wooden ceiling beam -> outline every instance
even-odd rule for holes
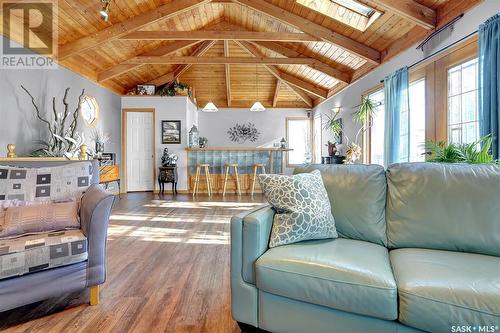
[[[314,42],[321,41],[321,39],[304,33],[272,32],[237,31],[211,31],[208,30],[204,31],[135,31],[119,38],[122,40],[240,40],[263,41],[301,42]]]
[[[134,63],[134,61],[138,56],[136,56],[99,73],[97,78],[98,82],[102,82],[111,79],[124,73],[135,69],[142,65]],[[178,41],[165,45],[161,46],[153,50],[140,54],[139,56],[165,56],[169,55],[186,48],[194,45],[201,42],[197,41]]]
[[[319,38],[324,41],[338,46],[372,63],[379,64],[380,62],[380,53],[379,51],[332,30],[311,21],[304,17],[295,14],[289,11],[275,5],[264,0],[233,0],[236,2],[292,26],[312,36]]]
[[[280,65],[305,65],[312,66],[317,62],[313,59],[304,57],[294,58],[255,57],[211,57],[189,56],[182,57],[162,56],[137,56],[133,60],[127,61],[127,63],[142,64],[236,64],[240,65],[251,64]]]
[[[166,19],[187,11],[204,4],[210,2],[210,0],[178,0],[162,5],[155,9],[133,17],[123,22],[118,23],[90,35],[59,46],[59,60],[63,60],[73,55],[81,53],[110,41],[115,40],[131,32],[142,28],[161,19]]]
[[[191,64],[184,64],[178,66],[173,72],[167,73],[148,82],[148,84],[156,85],[160,85],[177,80],[181,75],[191,67]],[[205,41],[190,55],[195,57],[204,55],[217,41]]]
[[[276,79],[276,85],[273,98],[272,106],[275,107],[277,106],[278,99],[279,95],[279,93],[281,86],[281,81],[278,79]]]
[[[229,64],[225,64],[225,76],[226,90],[227,106],[230,107],[231,105],[232,100],[231,95],[231,86],[230,73],[230,69]],[[225,58],[230,56],[229,51],[229,43],[226,39],[224,42],[224,54]]]
[[[431,8],[425,6],[420,4],[413,0],[370,0],[374,3],[382,8],[408,20],[413,23],[427,30],[434,29],[436,25],[437,15],[436,11]]]
[[[334,78],[338,80],[346,83],[350,83],[352,75],[352,71],[349,67],[341,65],[342,69],[338,69],[331,66],[317,59],[313,58],[314,62],[309,66]],[[291,58],[305,57],[304,55],[290,48],[275,42],[269,42],[254,42],[254,44],[265,48],[275,52],[283,56]]]
[[[300,98],[310,107],[314,104],[311,98],[306,92],[306,87],[299,87],[283,78],[283,72],[273,66],[267,65],[263,65],[269,72],[283,83],[294,91],[299,98]],[[262,55],[258,49],[252,44],[248,42],[235,41],[241,48],[254,57],[258,57]],[[296,79],[298,80],[294,82],[300,81],[300,79]]]

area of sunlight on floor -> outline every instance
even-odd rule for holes
[[[199,231],[190,229],[190,225],[197,223],[229,224],[232,216],[236,214],[262,205],[262,202],[212,201],[203,201],[183,202],[171,200],[153,200],[141,207],[151,210],[151,212],[136,212],[118,213],[110,215],[110,224],[108,230],[108,240],[112,241],[115,237],[136,237],[142,241],[195,244],[220,245],[229,245],[230,236],[229,232],[218,231],[214,232]],[[208,214],[207,210],[214,211]]]

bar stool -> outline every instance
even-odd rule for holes
[[[223,190],[223,196],[225,196],[228,178],[231,166],[232,168],[233,166],[235,175],[236,180],[237,192],[238,195],[241,195],[240,181],[239,179],[238,168],[238,164],[236,163],[225,163],[224,166],[226,170],[225,169],[225,174]]]
[[[201,172],[202,168],[203,169],[205,173],[207,188],[208,195],[211,196],[212,194],[212,182],[211,178],[210,169],[209,171],[210,164],[195,164],[196,170],[194,185],[193,193],[193,197],[195,196],[198,190]]]
[[[259,163],[252,165],[253,173],[252,185],[251,190],[251,194],[253,197],[254,193],[254,190],[257,177],[257,171],[260,167],[261,169],[261,173],[266,175],[265,164]]]

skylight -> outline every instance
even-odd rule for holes
[[[370,7],[353,0],[295,0],[300,4],[305,6],[313,10],[321,13],[361,31],[365,31],[375,20],[379,18],[382,13]]]

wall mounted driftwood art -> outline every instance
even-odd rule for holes
[[[254,124],[249,122],[248,124],[237,124],[229,129],[227,132],[231,141],[236,143],[242,144],[249,140],[252,142],[256,142],[260,135],[260,133],[257,129]]]

